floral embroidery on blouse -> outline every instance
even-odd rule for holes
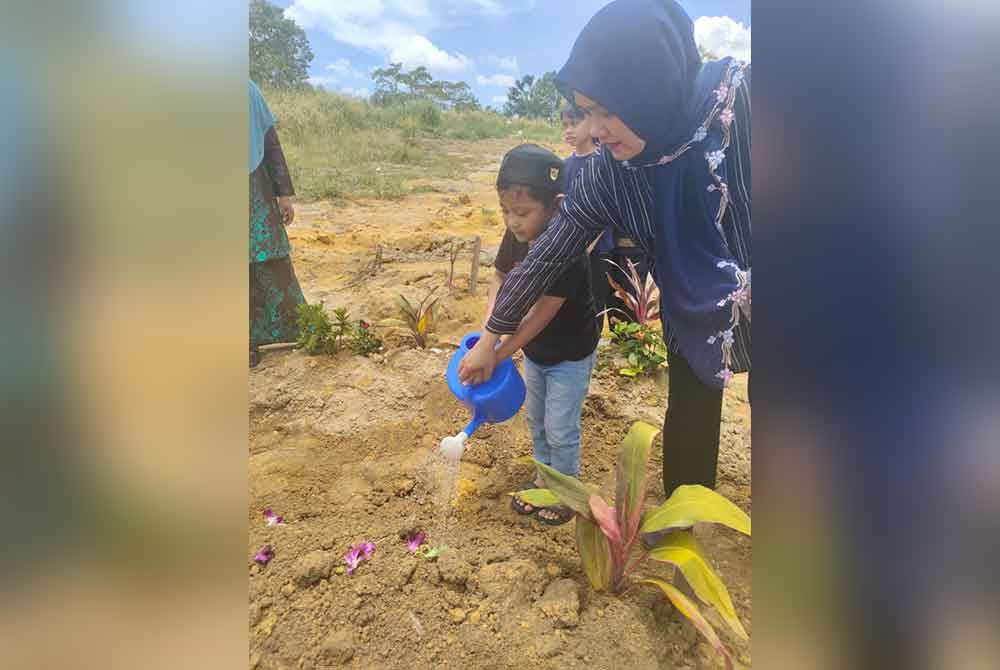
[[[669,164],[684,155],[691,147],[705,139],[712,124],[717,120],[722,134],[721,145],[719,149],[705,153],[705,158],[715,183],[708,186],[707,191],[719,193],[720,199],[715,222],[715,226],[720,235],[724,235],[722,223],[730,202],[729,187],[716,172],[725,160],[727,151],[732,141],[732,127],[735,120],[734,108],[738,90],[744,80],[747,63],[734,60],[725,73],[719,86],[714,92],[716,102],[702,125],[698,127],[691,139],[671,154],[663,156],[653,163],[638,166],[623,160],[623,166],[630,169]],[[717,303],[720,308],[731,306],[729,327],[708,339],[709,344],[719,343],[721,350],[722,368],[716,375],[726,387],[734,374],[731,370],[734,340],[733,331],[744,317],[750,321],[750,270],[743,271],[734,262],[722,261],[717,265],[721,269],[730,267],[739,287]]]
[[[733,379],[732,364],[732,351],[734,343],[734,331],[744,317],[750,322],[751,316],[751,270],[743,271],[734,263],[726,261],[720,261],[717,265],[720,269],[731,268],[737,281],[737,288],[724,298],[718,302],[718,307],[723,308],[730,306],[731,310],[728,328],[707,339],[708,344],[720,343],[723,368],[715,375],[723,380],[724,387]]]

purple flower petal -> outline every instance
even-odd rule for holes
[[[264,510],[263,515],[267,525],[271,526],[276,525],[284,525],[283,517],[276,514],[269,508]]]
[[[420,546],[424,543],[425,537],[424,533],[419,532],[407,540],[407,545],[408,553],[414,554],[419,550]]]
[[[364,558],[369,559],[374,552],[376,548],[375,544],[368,542],[359,545],[359,547],[364,553]]]
[[[361,562],[363,559],[361,556],[361,546],[351,547],[351,550],[344,556],[344,560],[347,566],[347,574],[351,575]]]
[[[274,551],[270,545],[267,545],[260,549],[254,557],[254,561],[261,565],[265,565],[274,557]]]

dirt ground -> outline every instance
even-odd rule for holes
[[[462,182],[410,182],[427,189],[398,202],[364,201],[337,208],[326,202],[298,205],[296,221],[289,229],[295,266],[308,301],[350,307],[353,317],[372,321],[397,316],[394,299],[399,292],[419,300],[434,286],[442,296],[435,334],[427,350],[414,349],[406,337],[386,337],[386,352],[367,359],[344,352],[335,357],[310,357],[298,351],[268,352],[260,366],[249,373],[249,589],[250,667],[266,670],[334,667],[403,669],[441,667],[496,669],[520,667],[613,669],[722,668],[722,661],[658,592],[637,586],[619,597],[591,592],[575,555],[573,523],[551,529],[511,512],[507,494],[531,475],[529,469],[512,461],[532,450],[523,414],[503,425],[483,427],[470,441],[450,498],[439,494],[452,486],[432,452],[441,438],[462,428],[469,417],[447,390],[444,369],[461,336],[480,325],[492,260],[502,234],[493,182],[501,156],[515,141],[441,144],[441,148],[474,168]],[[584,410],[581,480],[599,484],[610,496],[615,458],[628,427],[638,419],[660,426],[667,398],[662,380],[621,378],[614,349],[602,346]],[[739,375],[724,399],[718,490],[750,514],[750,416],[745,375]],[[730,591],[738,613],[751,636],[751,541],[731,530],[708,528],[698,533]],[[482,268],[476,297],[468,293],[471,252],[464,250],[455,266],[455,290],[446,289],[450,240],[482,237]],[[429,543],[449,546],[436,562],[409,556],[402,537],[417,528],[429,533]],[[342,557],[349,547],[364,540],[376,543],[375,555],[352,575],[344,574]],[[659,444],[649,463],[651,507],[663,501]],[[719,623],[716,627],[742,667],[750,667],[750,645],[731,636]],[[276,554],[266,567],[255,565],[251,556],[268,543]],[[266,527],[260,513],[267,507],[284,516],[286,525]],[[649,561],[640,573],[670,578],[671,568]],[[381,244],[382,268],[366,275]]]

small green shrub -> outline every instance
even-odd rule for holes
[[[360,320],[355,324],[351,323],[349,311],[345,308],[334,309],[334,317],[332,321],[324,308],[324,303],[318,304],[303,304],[298,306],[298,324],[300,333],[297,345],[311,355],[326,354],[334,354],[346,347],[355,352],[366,356],[381,349],[382,342],[372,331],[368,323]]]
[[[658,328],[646,323],[640,323],[618,321],[612,326],[612,341],[625,355],[628,361],[628,367],[620,369],[620,374],[630,377],[635,377],[652,370],[666,366],[667,350]]]

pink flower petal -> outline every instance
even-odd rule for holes
[[[424,533],[418,532],[407,541],[407,549],[410,554],[414,554],[419,550],[420,546],[424,543],[425,537]]]
[[[283,517],[276,514],[269,508],[264,510],[263,516],[268,526],[279,525],[284,524]]]
[[[269,545],[267,545],[260,549],[254,557],[254,561],[261,565],[265,565],[273,558],[274,554],[273,548]]]

